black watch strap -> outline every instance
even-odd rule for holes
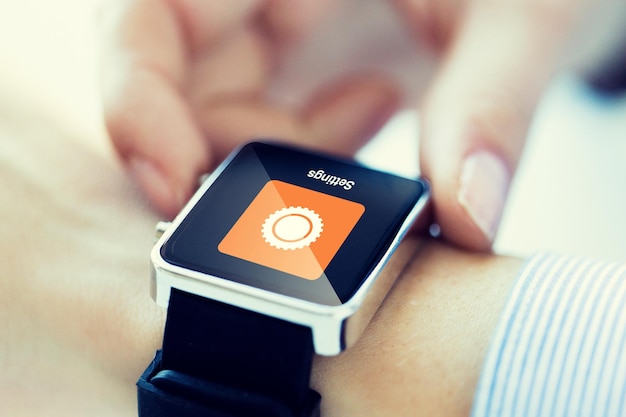
[[[162,351],[159,351],[138,382],[139,417],[146,417],[307,417],[319,415],[320,395],[309,387],[311,367],[314,352],[311,329],[172,288],[169,304]]]

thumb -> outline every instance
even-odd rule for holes
[[[493,243],[508,192],[509,186],[522,150],[528,126],[540,95],[558,64],[557,54],[562,48],[570,20],[565,14],[551,13],[547,16],[536,15],[538,9],[522,5],[529,2],[478,2],[467,14],[458,31],[444,62],[423,105],[420,159],[423,174],[432,183],[434,215],[443,237],[457,244],[471,249],[488,250]],[[568,22],[555,22],[555,16],[560,16]]]

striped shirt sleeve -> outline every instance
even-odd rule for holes
[[[626,416],[626,265],[571,258],[552,254],[539,254],[530,259],[519,276],[495,334],[484,366],[475,397],[472,417],[495,417]]]

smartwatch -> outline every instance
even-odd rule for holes
[[[423,210],[430,194],[425,180],[405,178],[371,169],[357,162],[303,149],[270,142],[252,142],[238,149],[206,179],[186,206],[171,223],[161,224],[161,235],[152,251],[152,296],[159,305],[167,308],[163,345],[138,382],[138,404],[140,417],[272,416],[299,417],[319,415],[321,397],[309,385],[313,355],[336,355],[354,343],[382,302],[395,277],[381,272],[396,250],[402,237]]]

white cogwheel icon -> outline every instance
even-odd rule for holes
[[[323,222],[320,216],[313,210],[303,207],[290,206],[276,211],[267,217],[264,222],[262,228],[262,233],[263,237],[268,244],[278,249],[287,250],[292,250],[304,248],[316,241],[322,232],[323,228]]]

